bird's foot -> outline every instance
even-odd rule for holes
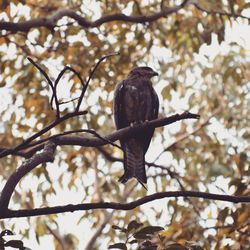
[[[130,127],[134,127],[140,124],[139,123],[138,121],[135,121],[130,123]]]
[[[147,123],[150,121],[148,120],[140,120],[132,122],[130,124],[131,127],[138,126],[143,125],[141,124]]]

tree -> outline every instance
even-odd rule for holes
[[[249,33],[249,3],[245,1],[135,1],[77,1],[36,1],[1,1],[0,37],[1,129],[0,143],[1,167],[1,181],[0,212],[2,232],[0,242],[2,248],[21,243],[14,240],[10,243],[3,238],[7,229],[24,236],[25,245],[34,248],[34,232],[38,242],[42,242],[45,235],[50,235],[50,240],[54,239],[54,249],[74,249],[78,248],[95,249],[119,248],[125,249],[248,249],[250,245],[249,238],[249,152],[250,88],[249,45],[240,38],[228,39],[227,35],[240,27],[244,27],[244,32]],[[112,102],[115,85],[124,78],[133,66],[148,65],[161,74],[154,87],[160,96],[160,118],[154,121],[115,132],[112,117]],[[122,152],[116,142],[119,138],[128,136],[148,126],[158,127],[147,156],[148,192],[134,181],[123,185],[117,181],[122,172]],[[20,224],[20,217],[24,217],[26,223]],[[42,248],[52,242],[46,241]],[[75,212],[60,214],[67,211]]]

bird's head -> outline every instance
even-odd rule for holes
[[[140,76],[149,78],[149,79],[154,76],[158,76],[158,73],[156,72],[151,68],[146,66],[141,66],[143,67],[137,67],[131,70],[129,74],[129,75],[134,76]]]

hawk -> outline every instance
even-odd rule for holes
[[[134,124],[156,119],[158,115],[159,104],[158,97],[152,86],[151,77],[159,75],[149,67],[137,67],[132,69],[125,80],[118,84],[115,90],[113,107],[115,124],[117,129],[119,129],[130,126]],[[124,175],[119,178],[119,182],[126,183],[131,178],[135,177],[138,181],[145,188],[144,184],[146,184],[147,180],[145,168],[145,154],[147,151],[154,132],[154,128],[149,128],[131,137],[125,138],[120,140],[121,146],[124,152]]]

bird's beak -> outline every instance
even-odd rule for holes
[[[153,76],[158,76],[159,74],[158,73],[154,71]]]

